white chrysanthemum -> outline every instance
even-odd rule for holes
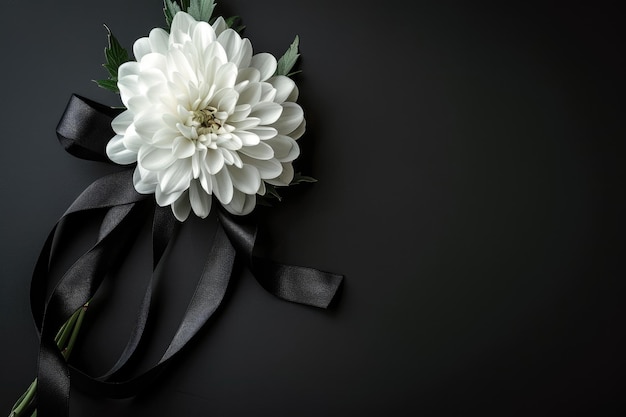
[[[250,41],[242,38],[220,18],[212,25],[195,21],[188,13],[180,12],[173,19],[170,34],[161,29],[153,29],[147,38],[136,40],[133,51],[137,61],[120,65],[118,75],[121,100],[127,109],[112,121],[112,127],[116,134],[107,145],[107,154],[111,160],[120,164],[138,163],[134,173],[134,185],[139,194],[155,193],[157,203],[161,206],[171,205],[175,216],[183,222],[191,211],[204,219],[210,212],[212,194],[231,213],[241,215],[250,213],[256,204],[256,194],[265,194],[265,182],[274,185],[288,185],[293,178],[292,161],[300,155],[296,140],[304,133],[305,123],[302,108],[296,102],[298,90],[293,81],[285,76],[273,76],[277,66],[276,58],[266,53],[253,54]]]

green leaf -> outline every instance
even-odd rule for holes
[[[181,11],[181,9],[177,3],[171,0],[164,0],[164,12],[166,19],[166,20],[168,27],[170,27],[174,16],[179,12]],[[183,7],[185,3],[183,0]]]
[[[227,26],[227,27],[232,28],[232,27],[234,24],[239,18],[239,16],[232,16],[225,19],[224,19]]]
[[[212,16],[216,3],[212,0],[189,0],[189,6],[187,11],[192,17],[198,21],[203,21],[208,22]]]
[[[168,27],[170,27],[174,17],[178,12],[183,11],[187,12],[196,20],[209,22],[213,13],[216,3],[212,0],[180,0],[180,6],[177,1],[169,0],[164,0],[164,13]]]
[[[285,53],[278,61],[276,70],[275,75],[283,75],[288,76],[296,73],[295,72],[291,73],[291,71],[300,55],[298,52],[299,41],[299,37],[297,35],[293,42]]]
[[[276,186],[266,183],[265,184],[266,191],[264,195],[258,197],[257,203],[272,206],[271,201],[275,199],[282,202],[282,196],[280,195]],[[292,180],[289,185],[295,185],[303,183],[313,183],[318,181],[312,177],[303,175],[299,172],[294,174],[294,178]],[[285,188],[284,186],[281,188]]]
[[[111,77],[117,78],[117,72],[120,65],[124,63],[129,61],[129,56],[127,51],[123,48],[119,42],[112,33],[110,29],[105,25],[105,27],[108,33],[108,47],[105,48],[105,56],[107,61],[104,65],[107,70],[108,70]]]
[[[241,21],[240,16],[232,16],[224,19],[226,24],[228,28],[233,28],[236,32],[240,33],[247,27],[244,25],[239,25],[235,27],[235,24]]]
[[[266,190],[265,196],[269,198],[275,198],[279,201],[282,201],[282,198],[273,185],[267,183],[265,184]]]
[[[97,84],[100,87],[111,91],[116,93],[120,92],[117,86],[117,81],[116,81],[109,79],[106,79],[102,80],[94,80]]]
[[[109,75],[108,80],[100,80],[94,81],[101,87],[115,92],[119,92],[117,86],[119,65],[129,61],[129,56],[127,51],[121,45],[112,33],[110,29],[105,25],[106,30],[107,30],[108,44],[104,51],[106,62],[102,65],[107,71]]]
[[[305,183],[314,183],[318,180],[314,178],[309,176],[305,176],[298,172],[299,173],[295,173],[294,177],[290,183],[290,185]]]

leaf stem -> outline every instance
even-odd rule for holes
[[[36,377],[27,390],[15,404],[9,417],[15,417],[19,416],[22,412],[30,403],[34,398],[37,388],[37,380]]]
[[[76,341],[82,325],[84,317],[89,305],[89,301],[83,305],[83,307],[79,309],[75,315],[77,314],[76,320],[69,340],[66,346],[63,351],[64,356],[67,362],[70,356]]]
[[[89,301],[75,312],[70,317],[61,327],[57,333],[54,339],[57,345],[66,361],[68,360],[70,356],[78,337],[89,303]],[[22,415],[35,399],[38,385],[38,381],[36,377],[26,391],[19,398],[11,410],[9,417],[23,417]],[[30,417],[37,417],[36,408]]]
[[[73,313],[72,315],[68,320],[62,327],[61,331],[56,335],[58,336],[54,339],[60,350],[66,343],[72,332],[78,317],[79,312],[82,308]]]

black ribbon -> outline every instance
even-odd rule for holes
[[[69,416],[70,379],[80,388],[91,394],[115,398],[131,397],[146,387],[198,332],[221,304],[237,259],[245,262],[257,280],[267,291],[284,300],[325,308],[330,304],[342,281],[342,276],[310,268],[280,264],[254,255],[257,226],[254,216],[232,216],[221,208],[218,213],[218,228],[204,268],[186,312],[168,347],[157,364],[130,379],[120,380],[118,376],[129,367],[140,343],[147,323],[154,288],[154,273],[148,284],[140,309],[135,327],[123,352],[114,366],[102,376],[93,376],[71,366],[65,361],[54,340],[56,332],[71,315],[93,297],[101,283],[110,276],[114,265],[122,261],[144,222],[152,216],[153,270],[159,265],[178,225],[169,208],[157,207],[153,195],[143,195],[136,192],[132,182],[132,168],[98,179],[81,194],[52,229],[42,249],[33,274],[31,289],[31,307],[34,320],[40,335],[37,404],[39,417]],[[82,97],[73,95],[57,128],[57,135],[64,149],[79,158],[109,162],[105,152],[106,144],[113,135],[110,121],[120,112]],[[85,221],[85,216],[92,219],[102,216],[97,242],[67,270],[54,287],[50,288],[50,269],[55,260],[54,243],[61,232],[58,224]]]

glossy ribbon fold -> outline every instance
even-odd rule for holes
[[[70,379],[83,390],[93,394],[114,398],[132,397],[146,387],[198,332],[221,304],[237,260],[245,262],[257,280],[267,291],[284,300],[325,308],[330,304],[342,281],[342,276],[310,268],[280,264],[254,255],[257,228],[254,216],[234,216],[220,209],[218,213],[219,225],[204,268],[186,312],[168,347],[157,364],[131,379],[121,381],[117,376],[128,367],[140,343],[148,320],[155,279],[151,277],[141,304],[136,325],[119,360],[106,374],[96,377],[68,365],[54,342],[55,333],[71,315],[93,297],[101,283],[110,277],[112,268],[123,260],[145,221],[152,218],[153,270],[159,265],[178,225],[169,208],[158,207],[152,195],[138,194],[133,187],[132,174],[134,166],[96,180],[80,195],[52,229],[39,256],[33,275],[31,289],[31,307],[34,320],[40,335],[37,407],[39,417],[65,417],[69,415]],[[65,150],[79,158],[108,162],[105,151],[106,144],[114,134],[109,124],[119,111],[79,96],[73,95],[57,128],[57,136]],[[50,288],[50,267],[56,259],[53,244],[59,233],[58,224],[84,220],[84,215],[94,219],[102,216],[97,242],[67,270],[54,287]]]

